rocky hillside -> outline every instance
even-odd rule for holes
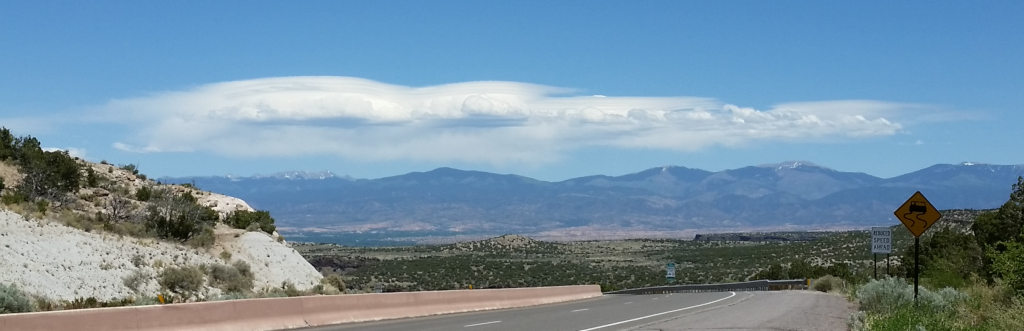
[[[254,211],[247,203],[237,198],[199,190],[189,185],[168,185],[149,180],[132,166],[118,166],[75,159],[81,170],[81,187],[66,195],[29,199],[19,196],[21,185],[27,176],[22,166],[9,160],[0,162],[3,203],[0,207],[0,263],[0,284],[13,284],[23,291],[45,301],[64,302],[92,298],[101,301],[153,299],[159,294],[186,301],[257,295],[283,289],[302,291],[321,285],[321,275],[274,231],[268,233],[255,226],[239,230],[224,223],[232,213]],[[187,240],[168,235],[182,232],[176,220],[192,219],[209,220],[185,233]]]

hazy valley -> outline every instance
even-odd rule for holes
[[[1016,177],[1024,174],[1024,166],[969,163],[936,165],[892,178],[879,178],[863,173],[838,171],[805,162],[787,162],[713,172],[676,166],[654,168],[622,176],[587,176],[553,183],[520,176],[445,168],[377,179],[355,179],[327,173],[286,173],[270,176],[161,178],[167,182],[188,183],[209,190],[242,198],[257,208],[273,212],[284,234],[301,241],[373,245],[407,242],[448,242],[480,239],[508,233],[523,234],[539,239],[566,240],[629,238],[690,238],[697,233],[762,230],[812,230],[847,229],[896,224],[891,212],[915,191],[920,190],[940,209],[993,209],[1004,202]]]

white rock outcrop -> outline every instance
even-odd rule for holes
[[[31,219],[7,210],[0,209],[0,283],[14,284],[26,292],[55,300],[69,300],[92,297],[106,301],[130,297],[154,296],[160,291],[156,276],[163,268],[171,266],[188,266],[231,262],[221,259],[220,253],[225,251],[231,254],[231,261],[240,259],[249,263],[255,276],[255,291],[267,287],[280,287],[283,282],[290,282],[300,289],[308,289],[319,283],[321,275],[293,249],[264,233],[232,229],[220,224],[217,229],[218,243],[208,251],[153,239],[128,237],[105,233],[87,232],[52,221]],[[134,274],[144,276],[138,291],[129,288],[123,280]],[[206,285],[201,296],[212,297],[221,292]]]

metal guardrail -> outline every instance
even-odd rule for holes
[[[778,290],[807,289],[808,284],[808,280],[804,279],[794,279],[792,280],[760,280],[744,282],[712,284],[694,284],[661,286],[622,290],[607,292],[605,294],[664,294],[671,293],[704,292],[741,291],[765,291]]]

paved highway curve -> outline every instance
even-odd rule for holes
[[[615,330],[697,330],[723,328],[751,330],[764,329],[811,330],[826,330],[845,329],[850,307],[843,298],[833,295],[804,291],[781,291],[777,292],[716,292],[649,295],[607,295],[597,298],[558,304],[512,309],[465,313],[363,323],[356,323],[301,329],[307,331],[360,330],[391,331],[421,330],[426,331],[491,331],[514,330],[542,331],[553,330],[582,331]]]

